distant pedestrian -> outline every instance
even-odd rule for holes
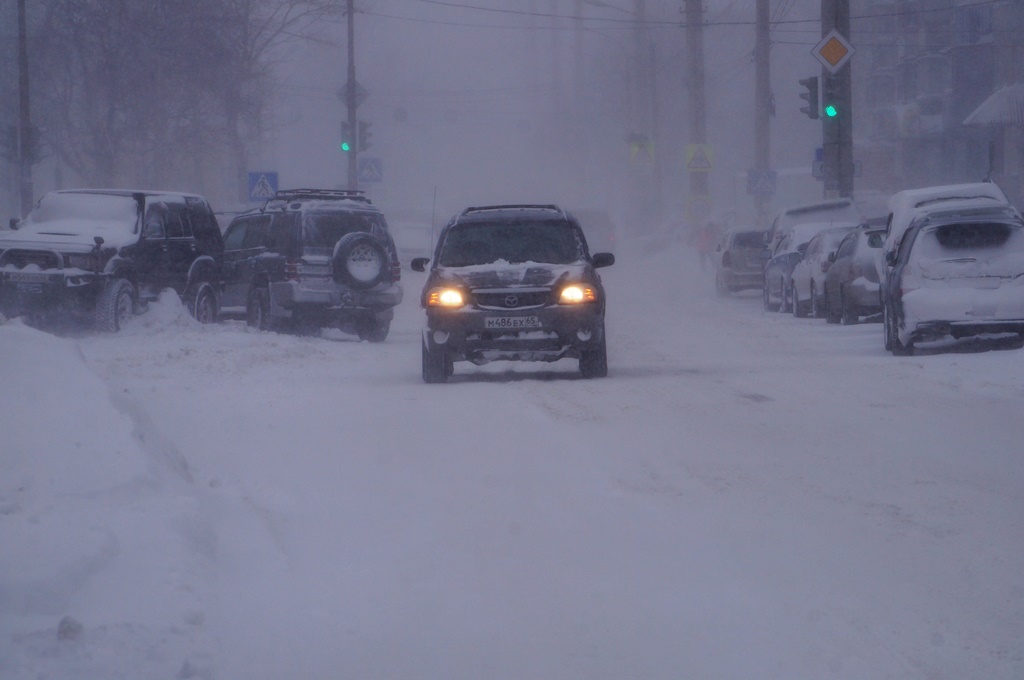
[[[708,264],[711,260],[714,249],[717,236],[717,228],[714,222],[709,221],[702,225],[697,227],[691,236],[691,243],[697,252],[700,262],[701,270],[705,271]]]

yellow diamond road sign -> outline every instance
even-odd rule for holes
[[[834,74],[842,68],[850,59],[853,55],[855,50],[846,38],[834,28],[818,43],[812,51],[813,56],[821,62],[825,69]]]

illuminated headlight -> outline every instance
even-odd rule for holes
[[[67,268],[75,268],[87,270],[91,270],[94,266],[94,260],[92,254],[66,254],[64,257],[65,264]]]
[[[452,308],[461,307],[465,304],[462,292],[454,288],[437,288],[430,291],[427,298],[427,306],[434,307],[443,307]]]
[[[595,302],[597,298],[597,294],[594,288],[587,286],[573,284],[562,289],[559,300],[560,304],[578,304],[591,302]]]

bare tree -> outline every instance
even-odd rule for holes
[[[275,63],[288,42],[312,38],[326,15],[338,9],[330,0],[305,1],[257,0],[49,0],[39,5],[40,39],[34,67],[36,81],[47,85],[36,90],[40,115],[52,151],[89,184],[97,186],[137,185],[169,186],[207,192],[212,168],[219,173],[225,156],[231,159],[233,185],[241,200],[245,200],[247,163],[251,145],[261,142],[271,98]]]

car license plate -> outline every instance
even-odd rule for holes
[[[485,318],[485,328],[489,330],[509,330],[532,329],[541,328],[542,325],[539,317],[535,316],[495,316]]]
[[[42,283],[26,282],[17,282],[17,290],[22,293],[41,294],[42,292]]]
[[[46,283],[49,279],[49,275],[40,273],[9,272],[6,277],[9,281],[21,283]]]

